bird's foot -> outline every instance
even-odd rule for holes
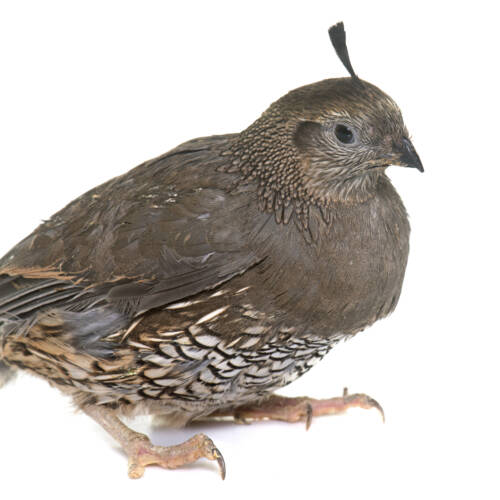
[[[167,469],[173,469],[188,464],[192,463],[201,458],[206,458],[210,460],[217,460],[219,467],[222,479],[225,479],[225,463],[221,453],[216,447],[210,438],[203,434],[197,434],[181,444],[166,447],[153,445],[147,436],[137,433],[124,447],[129,459],[129,463],[128,474],[130,478],[138,478],[142,477],[146,466],[151,465],[158,465]]]
[[[225,463],[221,453],[210,439],[205,434],[197,434],[181,444],[166,447],[153,445],[147,436],[128,428],[111,410],[101,406],[89,406],[84,408],[84,411],[103,427],[113,437],[120,443],[129,460],[129,466],[128,473],[130,478],[141,478],[147,465],[158,465],[164,468],[173,469],[196,461],[201,458],[217,461],[222,479],[225,479]]]
[[[357,407],[365,409],[376,408],[379,412],[385,422],[384,412],[380,404],[372,398],[364,394],[349,394],[345,388],[342,397],[336,397],[325,399],[317,399],[306,397],[299,397],[291,398],[273,394],[267,399],[259,403],[241,406],[229,411],[224,411],[216,412],[210,416],[232,416],[236,421],[245,423],[249,420],[262,420],[266,419],[293,422],[305,421],[306,425],[306,429],[309,429],[313,417],[317,416],[339,414],[343,413],[350,408]]]

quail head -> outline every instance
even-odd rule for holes
[[[357,77],[349,60],[342,22],[329,29],[331,40],[350,77],[325,80],[293,90],[270,106],[254,123],[240,133],[194,139],[83,194],[38,227],[0,260],[0,381],[20,368],[44,378],[72,398],[76,406],[103,426],[121,445],[129,458],[129,477],[140,477],[149,463],[173,469],[203,457],[218,461],[222,475],[226,472],[222,455],[206,435],[198,434],[182,444],[167,447],[153,446],[148,438],[126,427],[119,416],[142,413],[161,414],[173,425],[186,424],[198,418],[226,416],[247,419],[311,420],[313,416],[340,412],[352,406],[381,409],[376,401],[361,393],[321,400],[279,397],[272,392],[305,373],[342,339],[349,337],[393,311],[399,298],[408,255],[409,226],[405,208],[385,172],[389,164],[423,169],[395,102],[381,90]]]

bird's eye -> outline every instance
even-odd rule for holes
[[[348,127],[345,125],[341,124],[337,124],[335,128],[335,135],[339,141],[345,144],[349,144],[354,142],[354,134],[352,130]]]

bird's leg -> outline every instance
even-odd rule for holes
[[[349,394],[345,388],[342,397],[335,397],[327,399],[315,399],[307,397],[299,397],[291,398],[273,394],[267,399],[259,403],[245,405],[229,410],[218,411],[210,415],[212,417],[233,416],[238,422],[246,422],[247,419],[254,420],[259,420],[268,419],[289,422],[306,421],[306,429],[309,428],[313,417],[324,415],[340,414],[350,408],[357,407],[367,409],[376,408],[381,414],[385,421],[383,409],[377,401],[370,397],[364,394]]]
[[[129,460],[128,474],[130,478],[140,478],[144,473],[145,466],[155,464],[168,469],[173,469],[194,462],[200,458],[206,458],[210,460],[217,460],[222,478],[225,479],[225,464],[222,455],[209,438],[203,434],[197,434],[181,444],[166,447],[153,445],[147,436],[132,430],[128,427],[116,416],[112,410],[97,405],[84,408],[85,413],[91,417],[105,429],[121,446],[127,455]]]

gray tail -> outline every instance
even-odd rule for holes
[[[16,372],[15,371],[12,367],[8,366],[5,362],[0,359],[0,388],[14,378]]]

